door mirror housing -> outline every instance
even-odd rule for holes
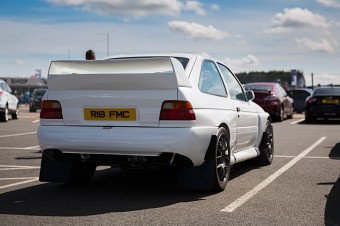
[[[253,100],[255,99],[255,95],[253,91],[251,90],[247,90],[246,92],[246,96],[248,101]]]

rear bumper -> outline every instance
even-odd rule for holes
[[[147,128],[125,127],[88,127],[66,126],[40,126],[38,129],[38,142],[43,151],[49,149],[57,149],[64,153],[95,154],[120,155],[131,155],[154,156],[158,156],[163,153],[173,153],[182,155],[190,159],[194,166],[201,165],[204,161],[205,154],[208,148],[212,135],[216,135],[217,128],[213,127],[174,128]]]
[[[340,118],[340,105],[313,105],[311,106],[307,106],[306,111],[307,109],[307,115],[312,117],[319,118],[317,117],[324,118]]]
[[[280,116],[280,107],[279,103],[275,104],[277,103],[273,104],[264,104],[260,106],[264,109],[264,111],[268,112],[271,116]]]

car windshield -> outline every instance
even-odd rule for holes
[[[315,90],[313,94],[316,95],[340,95],[340,87],[325,87],[323,88],[319,88]]]
[[[246,90],[261,91],[266,91],[271,92],[272,90],[272,86],[268,85],[246,85],[245,88]]]

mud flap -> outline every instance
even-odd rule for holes
[[[201,166],[193,167],[182,168],[178,169],[177,183],[177,187],[180,188],[185,189],[202,190],[209,191],[213,190],[214,184],[212,183],[214,183],[213,179],[215,175],[215,168],[211,162],[211,150],[213,150],[215,146],[216,140],[216,136],[212,136],[212,138],[210,142],[205,160],[205,161]]]
[[[70,158],[65,158],[61,152],[57,150],[44,150],[42,155],[41,166],[40,170],[39,181],[46,182],[59,182],[63,183],[70,182],[71,178],[72,164],[72,159]]]

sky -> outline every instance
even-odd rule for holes
[[[279,70],[288,71],[295,69],[303,72],[308,87],[313,74],[314,84],[340,84],[340,0],[145,0],[0,0],[0,77],[30,77],[40,70],[46,79],[50,62],[56,60],[83,60],[87,49],[94,49],[99,60],[109,55],[155,53],[193,53],[206,54],[224,63],[235,73],[243,72]]]

